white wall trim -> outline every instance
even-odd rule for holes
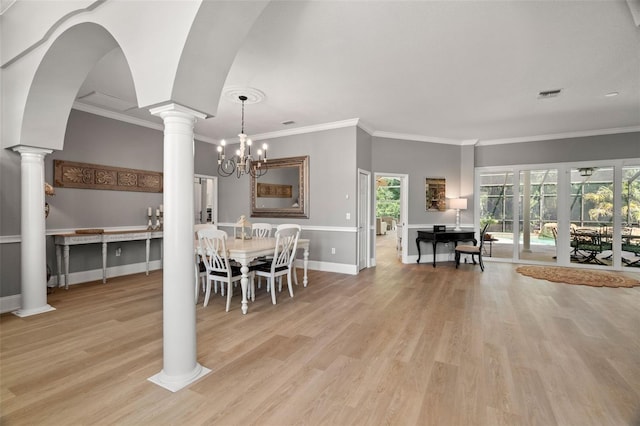
[[[434,224],[433,222],[428,224],[411,224],[407,225],[407,228],[412,229],[425,229],[430,230],[433,228]],[[461,223],[459,227],[464,228],[472,229],[474,228],[474,224],[465,223]],[[455,226],[455,224],[445,224],[447,223],[443,224],[446,225],[448,229],[449,228],[453,229]],[[439,225],[443,223],[435,223]]]
[[[314,261],[308,261],[308,269],[313,270],[353,275],[357,275],[358,271],[357,265],[335,263]],[[135,264],[116,266],[107,268],[107,286],[110,278],[144,272],[146,271],[146,263],[139,263]],[[102,269],[96,269],[94,270],[77,272],[69,274],[69,285],[73,285],[102,280]],[[0,297],[0,313],[11,312],[21,308],[21,294],[2,297]],[[150,271],[162,269],[161,260],[150,261],[149,268]],[[50,287],[57,287],[57,276],[54,274],[51,278],[49,284]],[[299,271],[303,269],[303,259],[296,259],[295,263]],[[310,285],[314,285],[311,280]]]
[[[327,232],[338,232],[357,233],[357,227],[343,227],[323,226],[301,225],[302,230],[312,231]],[[218,227],[225,228],[233,228],[235,225],[235,223],[225,223],[221,222],[216,224]]]
[[[355,118],[341,121],[321,124],[302,127],[259,134],[250,136],[253,141],[276,138],[286,136],[302,134],[341,128],[348,127],[357,127],[359,119]]]
[[[640,126],[634,126],[618,128],[601,129],[550,134],[498,139],[456,139],[433,136],[401,133],[376,130],[358,118],[345,120],[259,134],[251,136],[253,141],[262,140],[334,129],[348,127],[359,127],[374,137],[444,144],[460,146],[473,145],[481,146],[503,144],[528,142],[559,139],[569,139],[573,138],[635,132],[640,132]],[[163,124],[135,117],[76,101],[73,105],[74,109],[148,128],[163,131]],[[219,140],[194,133],[194,139],[211,144],[218,144]]]
[[[346,264],[329,262],[313,261],[309,260],[308,263],[308,270],[314,270],[324,272],[329,272],[345,274],[354,275],[358,274],[358,264]],[[303,259],[296,259],[295,263],[297,270],[302,270],[303,266]],[[311,280],[309,284],[312,284]]]
[[[72,106],[73,109],[108,118],[139,126],[161,131],[162,133],[164,130],[164,125],[161,123],[135,117],[121,113],[109,110],[77,101],[75,101]],[[197,134],[194,134],[194,139],[200,141],[213,144],[218,144],[219,140]]]
[[[635,132],[640,132],[640,126],[632,126],[630,127],[616,128],[592,130],[588,131],[578,131],[554,134],[531,136],[511,138],[479,140],[480,141],[476,144],[480,146],[492,145],[516,143],[531,142],[548,140],[565,139],[613,134],[617,134]]]
[[[7,236],[0,236],[0,244],[16,243],[20,243],[21,241],[21,235],[9,235]]]
[[[0,297],[0,314],[14,311],[20,309],[21,305],[21,294],[13,295],[2,297]]]
[[[457,139],[444,138],[440,137],[409,134],[392,132],[378,131],[374,131],[372,136],[377,137],[393,139],[406,140],[422,142],[435,143],[453,145],[461,146],[465,141]]]
[[[107,283],[110,278],[138,273],[142,273],[146,271],[146,262],[139,263],[129,264],[107,267],[106,271],[107,275]],[[80,271],[69,274],[69,285],[72,285],[102,280],[102,269],[93,269],[95,270]],[[162,269],[162,261],[160,260],[149,261],[149,271],[152,271]],[[48,285],[51,287],[57,287],[58,285],[57,275],[53,274]]]

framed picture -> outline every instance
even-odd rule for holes
[[[426,211],[446,211],[446,200],[445,196],[446,192],[446,183],[444,178],[426,178]]]

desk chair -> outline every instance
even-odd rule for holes
[[[475,256],[478,256],[478,261],[480,265],[482,271],[484,271],[484,266],[482,258],[482,253],[485,236],[485,232],[489,225],[488,222],[482,229],[480,235],[480,243],[478,246],[466,245],[457,245],[455,248],[455,264],[457,270],[460,263],[460,258],[461,254],[466,254],[471,255],[474,266],[476,263]]]

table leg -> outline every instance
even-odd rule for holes
[[[308,248],[305,248],[304,251],[304,263],[303,261],[304,266],[303,285],[305,287],[307,287],[308,281],[307,271],[308,269],[308,262],[309,252]]]
[[[416,240],[416,244],[418,252],[417,264],[418,263],[420,263],[421,254],[420,245],[420,240],[418,237]]]
[[[146,241],[146,274],[148,277],[149,273],[149,266],[150,248],[150,238],[147,238]]]
[[[248,273],[249,273],[248,261],[242,261],[241,271],[242,275],[241,281],[242,297],[242,313],[245,314],[248,312],[248,308],[247,291],[248,287],[249,277]],[[229,285],[228,291],[232,291]]]
[[[106,275],[107,255],[107,243],[103,241],[102,246],[102,269],[103,277],[102,282],[106,284]]]
[[[64,259],[65,279],[65,289],[68,290],[69,284],[69,246],[65,244],[64,249],[64,256],[63,254]]]
[[[61,269],[62,257],[62,248],[60,245],[56,245],[56,253],[57,273],[57,286],[60,287],[62,283],[61,280],[61,275],[62,267]]]
[[[433,244],[432,242],[433,248],[433,266],[435,269],[436,265],[436,252],[437,242],[434,238]]]

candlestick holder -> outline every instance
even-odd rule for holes
[[[161,210],[158,215],[156,217],[156,223],[155,230],[157,231],[161,231],[163,228],[163,213]]]
[[[152,231],[154,228],[152,222],[152,216],[151,214],[147,214],[148,220],[147,230]]]

